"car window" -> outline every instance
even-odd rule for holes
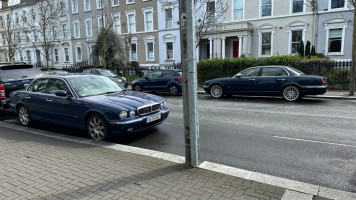
[[[85,76],[83,77],[78,77],[70,79],[69,81],[72,87],[79,96],[79,97],[83,97],[87,96],[105,94],[114,93],[123,91],[123,88],[119,86],[114,82],[108,78],[103,76]]]
[[[33,79],[43,75],[43,74],[40,70],[35,67],[34,67],[31,65],[10,65],[6,66],[2,66],[0,69],[0,73],[4,82],[9,81],[20,80]]]
[[[49,93],[51,94],[55,94],[57,91],[62,90],[66,91],[69,96],[71,93],[69,89],[64,81],[59,79],[51,79],[49,85]]]
[[[28,89],[28,91],[32,92],[45,93],[46,93],[46,91],[48,84],[48,79],[37,79]]]
[[[162,71],[157,71],[150,73],[148,76],[148,78],[158,78],[162,76]]]
[[[280,68],[263,68],[262,71],[262,76],[287,76],[289,75],[285,72],[286,71]]]
[[[92,70],[92,74],[98,75],[102,75],[101,74],[98,70]]]
[[[165,71],[164,70],[163,77],[167,77],[176,76],[176,73],[173,71]]]
[[[252,69],[248,69],[244,71],[240,74],[242,74],[242,77],[252,77],[257,76],[259,71],[260,71],[260,68],[250,68]]]

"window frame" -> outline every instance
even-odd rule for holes
[[[85,23],[86,37],[92,37],[93,36],[93,32],[92,27],[93,29],[92,24],[92,19],[91,18],[87,18],[86,20],[85,18]],[[88,25],[90,25],[90,29],[88,29]],[[87,23],[91,22],[90,23],[90,24]],[[88,32],[89,30],[89,34]]]
[[[174,53],[174,41],[165,41],[165,51],[166,49],[165,53],[166,57],[165,55],[165,60],[168,61],[174,61],[174,56],[175,58]],[[172,51],[172,58],[169,59],[168,56],[168,48],[167,43],[172,43],[172,50],[169,51]]]
[[[173,28],[173,11],[173,7],[167,7],[169,8],[165,8],[164,11],[164,20],[165,18],[164,22],[165,21],[164,25],[165,29],[169,29]],[[171,26],[172,27],[167,27],[167,20],[166,10],[171,10],[171,15],[172,17],[167,19],[172,19],[171,20],[171,24],[170,22]]]
[[[112,7],[118,7],[120,3],[119,4],[119,0],[117,0],[117,4],[114,4],[115,0],[110,1],[112,2]]]
[[[75,46],[76,52],[76,61],[78,62],[82,62],[82,50],[81,46]],[[79,54],[78,50],[79,48],[80,52]]]
[[[74,33],[74,35],[73,33],[74,38],[80,38],[80,21],[79,20],[75,20],[74,22],[73,20],[73,26],[74,30],[73,28]],[[78,24],[77,28],[79,29],[76,29],[76,24]]]
[[[258,57],[269,57],[273,55],[274,43],[274,37],[275,31],[275,27],[271,26],[262,26],[264,27],[260,27],[258,30],[259,41],[258,46],[259,50],[258,53]],[[270,33],[271,35],[271,54],[269,55],[262,55],[262,34],[265,33]]]
[[[303,35],[302,34],[302,39],[305,43],[306,39],[305,40],[307,28],[308,25],[300,22],[296,22],[298,23],[293,23],[288,25],[288,32],[289,34],[288,39],[289,37],[288,42],[288,54],[293,54],[292,51],[292,31],[296,31],[301,30]]]
[[[347,23],[343,18],[339,18],[337,19],[333,19],[326,22],[325,23],[325,29],[326,33],[325,42],[325,49],[324,54],[328,56],[331,55],[333,55],[338,56],[336,55],[342,56],[344,55],[345,47],[345,41],[347,25],[348,21]],[[342,37],[341,48],[341,52],[329,52],[328,43],[329,45],[329,33],[330,29],[342,29]]]
[[[301,12],[295,12],[294,14],[293,9],[294,8],[293,5],[294,7],[293,2],[296,0],[290,0],[290,15],[294,15],[307,13],[306,12],[306,0],[302,0],[303,2],[303,11]]]
[[[273,13],[274,9],[274,0],[271,0],[271,15],[267,16],[263,16],[263,8],[262,10],[263,4],[263,0],[260,0],[259,5],[259,16],[260,18],[264,18],[273,17],[274,15],[274,11]]]
[[[130,4],[134,4],[135,2],[135,0],[126,0],[126,4],[129,5]],[[133,2],[130,2],[131,1]]]
[[[59,56],[59,52],[58,48],[54,48],[54,53],[53,51],[54,58],[54,62],[59,63],[60,61]]]
[[[143,10],[144,20],[144,28],[145,32],[155,31],[154,30],[154,18],[153,14],[154,16],[153,8],[143,8],[145,9],[141,9]],[[150,30],[148,30],[148,26],[147,25],[149,21],[147,21],[147,13],[151,13],[152,14],[152,18],[150,22],[152,23],[152,29]]]
[[[72,0],[72,14],[77,14],[79,12],[78,9],[78,0]]]
[[[137,29],[136,24],[136,12],[134,11],[126,11],[127,25],[127,33],[136,33],[137,30],[136,27]],[[131,15],[132,17],[133,15],[134,20],[134,24],[133,22],[135,29],[133,32],[131,29],[131,24],[129,19]]]
[[[103,6],[103,1],[101,0],[96,0],[97,10],[103,9],[104,5]],[[99,7],[100,4],[101,7]]]
[[[83,0],[84,12],[91,11],[91,7],[90,0],[84,0]],[[88,9],[87,10],[87,5],[88,5]],[[87,2],[88,1],[88,4],[85,3],[87,3]]]
[[[244,20],[245,16],[245,0],[241,0],[243,5],[242,6],[242,18],[240,19],[235,19],[234,16],[235,16],[234,13],[235,12],[234,3],[235,0],[232,0],[232,4],[231,8],[232,6],[231,10],[232,9],[231,13],[231,17],[232,21],[239,21]]]
[[[66,63],[70,62],[70,56],[69,47],[65,47],[63,48],[64,54],[64,62]],[[67,53],[66,51],[67,48]],[[68,57],[68,61],[67,59]]]
[[[342,10],[347,9],[348,1],[347,0],[343,0],[344,2],[344,7],[336,8],[331,8],[332,4],[332,1],[334,0],[329,0],[328,5],[328,9],[329,11],[336,10]]]
[[[112,13],[113,26],[114,32],[118,33],[116,34],[120,34],[122,33],[121,26],[121,14],[119,13],[114,13],[113,15]],[[119,22],[119,31],[117,31],[116,20],[117,18]]]

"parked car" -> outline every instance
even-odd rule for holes
[[[29,84],[33,79],[43,75],[43,73],[37,68],[32,65],[19,63],[21,64],[12,64],[8,63],[6,64],[2,63],[4,64],[0,64],[0,108],[6,109],[9,108],[9,94],[14,91],[17,90],[25,88],[25,84]]]
[[[46,75],[68,75],[69,73],[69,72],[62,70],[52,70],[48,71],[44,71],[43,73]]]
[[[158,70],[153,72],[142,78],[137,79],[132,82],[132,90],[137,91],[153,91],[157,92],[168,91],[172,96],[177,95],[182,92],[182,72],[179,70],[175,69],[171,69],[169,70]]]
[[[128,87],[128,83],[126,79],[123,77],[118,76],[116,73],[111,70],[103,69],[94,68],[90,69],[87,69],[82,72],[85,74],[99,75],[107,77],[115,81],[120,83],[126,88]]]
[[[271,95],[282,96],[287,101],[295,101],[306,95],[323,95],[328,89],[326,77],[306,75],[299,70],[288,66],[260,66],[256,67],[251,67],[240,72],[231,78],[221,78],[205,81],[204,88],[205,92],[210,94],[214,98],[219,98],[225,95]]]
[[[89,136],[95,140],[106,140],[112,135],[138,132],[149,129],[162,123],[168,116],[169,110],[166,106],[166,100],[161,97],[144,93],[124,90],[107,77],[92,75],[71,75],[67,76],[49,76],[36,79],[24,90],[13,92],[10,97],[10,107],[18,115],[19,121],[23,126],[28,126],[35,120],[58,124],[66,126],[74,127],[86,130]]]

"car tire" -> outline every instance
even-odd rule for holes
[[[142,88],[141,85],[137,84],[136,83],[133,87],[133,90],[138,92],[142,92]]]
[[[93,114],[89,116],[86,122],[86,127],[88,135],[91,139],[98,141],[105,141],[109,138],[110,134],[110,132],[109,127],[106,121],[101,115],[97,114]]]
[[[28,110],[24,105],[20,105],[17,110],[18,118],[19,121],[21,125],[28,127],[32,124],[32,120]]]
[[[223,97],[224,93],[223,92],[223,87],[219,84],[213,84],[210,88],[210,93],[213,98],[219,98]]]
[[[284,99],[285,100],[289,102],[293,102],[299,100],[301,97],[301,92],[299,88],[297,86],[293,85],[289,85],[285,87],[284,87],[282,91],[282,95]]]
[[[169,86],[169,92],[171,96],[175,96],[178,95],[179,92],[178,87],[177,85],[173,84]]]

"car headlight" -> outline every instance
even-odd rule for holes
[[[125,81],[127,80],[123,77],[120,77]]]
[[[130,118],[131,117],[135,116],[135,111],[133,110],[132,109],[129,113]]]
[[[163,108],[164,107],[164,103],[162,101],[160,104],[160,108]]]
[[[121,83],[123,81],[120,79],[117,80]]]
[[[126,118],[127,116],[127,111],[121,111],[119,115],[119,118],[122,119]]]
[[[166,107],[167,105],[167,101],[165,101],[167,100],[163,101],[163,107]]]

